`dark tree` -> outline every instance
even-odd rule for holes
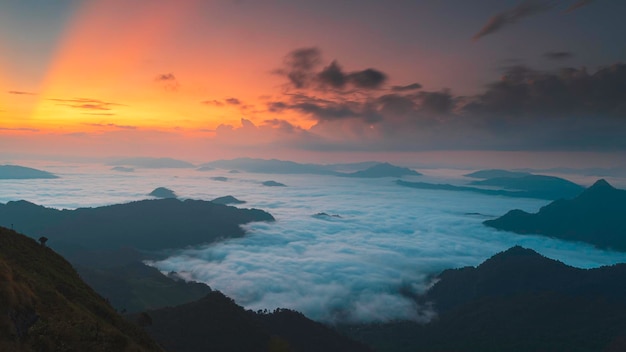
[[[39,239],[39,241],[42,246],[46,246],[46,242],[48,241],[48,238],[44,236],[41,236]]]

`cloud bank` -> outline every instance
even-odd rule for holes
[[[624,259],[624,254],[601,251],[585,245],[564,242],[537,236],[523,236],[494,230],[481,225],[484,219],[514,208],[536,211],[545,201],[482,196],[459,192],[409,191],[386,180],[360,180],[356,188],[353,180],[331,177],[281,176],[280,181],[290,185],[280,191],[259,187],[254,175],[241,175],[242,179],[232,178],[222,186],[224,194],[245,194],[246,206],[264,208],[277,218],[277,223],[258,223],[249,225],[246,237],[202,248],[182,250],[169,258],[153,264],[165,272],[176,271],[188,279],[202,281],[234,298],[236,302],[254,310],[284,307],[295,309],[316,320],[335,323],[348,322],[374,322],[401,319],[424,322],[437,315],[430,305],[416,305],[412,297],[428,288],[431,283],[430,276],[444,269],[478,264],[494,254],[516,244],[535,249],[541,253],[577,266],[590,267],[617,262]],[[319,212],[337,214],[342,217],[319,218],[311,216]]]

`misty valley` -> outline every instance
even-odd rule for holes
[[[321,165],[259,159],[232,159],[197,165],[171,159],[126,159],[109,164],[47,163],[35,168],[5,164],[0,197],[0,217],[5,306],[10,314],[2,319],[4,346],[54,349],[53,333],[72,334],[70,327],[53,324],[61,308],[76,325],[82,318],[63,307],[81,294],[75,285],[90,287],[89,303],[100,298],[103,312],[87,325],[111,324],[111,314],[123,317],[114,322],[122,351],[138,345],[145,350],[190,351],[219,350],[246,351],[378,351],[619,350],[626,345],[626,255],[625,226],[626,192],[619,188],[626,180],[614,176],[610,181],[583,174],[542,174],[538,171],[435,169],[413,169],[385,163],[364,163]],[[71,263],[58,268],[50,263],[51,278],[37,279],[36,263],[60,262],[57,253]],[[102,342],[97,347],[111,350],[111,344]],[[92,351],[97,345],[77,344]],[[96,309],[85,302],[80,309]],[[20,250],[10,247],[25,241]],[[31,243],[18,236],[31,236]],[[119,324],[132,324],[131,331]]]

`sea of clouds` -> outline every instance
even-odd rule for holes
[[[570,265],[587,268],[626,261],[626,254],[599,250],[585,244],[565,242],[540,236],[522,236],[485,227],[481,221],[501,215],[514,208],[534,212],[549,202],[542,200],[506,198],[469,193],[412,189],[396,185],[393,179],[354,179],[329,176],[291,175],[231,174],[225,171],[200,172],[193,170],[137,170],[131,173],[119,173],[99,166],[87,167],[83,165],[50,165],[45,169],[58,173],[62,178],[51,180],[22,180],[4,181],[0,202],[21,199],[59,208],[71,208],[112,204],[148,198],[147,194],[156,187],[164,186],[172,189],[182,197],[208,200],[229,194],[248,202],[239,206],[261,208],[273,214],[277,221],[273,223],[254,223],[246,225],[247,236],[207,246],[174,250],[168,258],[150,264],[165,272],[175,271],[187,279],[203,282],[235,299],[238,304],[250,309],[273,309],[279,307],[295,309],[316,320],[327,322],[372,322],[399,319],[426,321],[436,314],[429,306],[418,306],[411,297],[424,291],[432,284],[434,275],[445,269],[478,264],[497,253],[518,244]],[[431,182],[462,182],[462,180],[441,180],[439,174],[437,179],[427,176],[414,178]],[[288,187],[267,187],[260,184],[268,179],[284,183]],[[215,176],[227,177],[227,181],[214,181]],[[331,216],[314,216],[321,211]]]

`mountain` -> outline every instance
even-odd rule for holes
[[[326,351],[331,352],[370,351],[370,349],[339,334],[330,328],[313,321],[294,311],[280,309],[270,313],[246,311],[232,300],[218,291],[213,291],[200,300],[179,306],[147,311],[141,314],[135,314],[130,318],[140,322],[151,336],[168,350],[175,351],[240,351],[244,352],[291,351],[295,352]]]
[[[415,171],[408,168],[400,167],[387,163],[380,163],[364,170],[353,172],[354,173],[340,174],[345,177],[366,178],[371,178],[392,177],[415,176],[420,176],[421,174]]]
[[[584,187],[562,178],[552,176],[538,175],[524,175],[526,176],[502,177],[489,178],[484,180],[474,181],[469,184],[473,185],[502,187],[501,188],[507,190],[518,190],[526,192],[528,196],[533,198],[548,199],[554,200],[564,198],[568,199],[579,195],[584,189]]]
[[[520,198],[531,198],[552,200],[573,197],[581,192],[584,188],[574,184],[569,185],[567,180],[553,182],[552,178],[548,176],[533,175],[514,178],[505,178],[489,179],[482,181],[477,181],[473,184],[486,185],[489,183],[504,185],[512,189],[492,189],[470,186],[460,186],[448,184],[438,184],[422,182],[410,182],[397,179],[396,184],[401,186],[420,189],[470,192],[488,195],[501,196]],[[560,184],[554,188],[549,187],[553,184]],[[548,181],[543,183],[545,177],[549,177]],[[522,189],[515,189],[518,187]]]
[[[499,169],[487,169],[483,170],[479,170],[468,174],[463,175],[463,176],[472,178],[483,179],[495,178],[506,177],[512,178],[513,177],[521,177],[531,175],[529,172],[512,171]]]
[[[626,252],[626,222],[623,217],[626,212],[626,191],[613,188],[606,180],[600,179],[576,198],[569,200],[557,200],[541,208],[538,213],[532,214],[519,210],[513,210],[496,219],[484,221],[485,225],[501,230],[511,231],[521,234],[538,234],[573,241],[587,242],[601,248],[609,248]]]
[[[174,273],[167,276],[162,274],[158,269],[148,266],[138,260],[119,265],[104,267],[92,267],[73,264],[83,280],[101,295],[107,299],[117,310],[131,313],[188,303],[202,298],[211,291],[210,287],[204,284],[195,282],[188,282],[180,278]]]
[[[81,208],[74,210],[60,210],[41,206],[25,201],[18,201],[0,204],[0,226],[12,227],[34,238],[44,235],[49,238],[52,246],[64,254],[87,249],[116,249],[122,247],[130,247],[142,250],[158,250],[183,247],[213,242],[228,237],[242,237],[245,231],[239,225],[255,221],[273,221],[274,219],[269,213],[256,209],[243,209],[197,200],[156,199],[92,208]]]
[[[131,166],[141,168],[194,168],[195,166],[188,162],[180,160],[169,158],[162,158],[140,157],[136,157],[134,158],[127,158],[118,160],[108,163],[108,165],[121,166]]]
[[[59,177],[48,172],[32,168],[14,165],[0,165],[0,179],[54,179]]]
[[[206,167],[232,170],[232,169],[255,173],[280,174],[310,174],[333,175],[337,173],[323,165],[311,164],[302,164],[290,161],[286,161],[273,159],[236,158],[238,159],[226,160],[219,160],[202,164],[201,167],[206,168]]]
[[[408,322],[394,322],[383,324],[356,326],[342,329],[353,337],[370,344],[379,351],[620,351],[626,346],[626,264],[585,270],[568,266],[560,262],[546,258],[531,250],[520,247],[514,247],[490,258],[477,267],[469,267],[444,271],[433,279],[434,285],[422,296],[415,299],[423,306],[430,305],[439,315],[427,324]]]
[[[0,312],[0,351],[163,351],[141,329],[119,316],[109,304],[82,281],[70,264],[50,249],[34,240],[9,229],[0,227]]]
[[[269,180],[267,181],[262,182],[263,187],[264,186],[273,187],[286,187],[286,185],[282,183],[271,180]]]
[[[219,197],[212,200],[210,201],[217,204],[229,205],[232,204],[243,204],[247,202],[238,199],[230,195],[226,195],[228,196]]]
[[[174,191],[171,190],[165,187],[158,187],[148,194],[151,196],[159,198],[177,198],[177,196]]]

